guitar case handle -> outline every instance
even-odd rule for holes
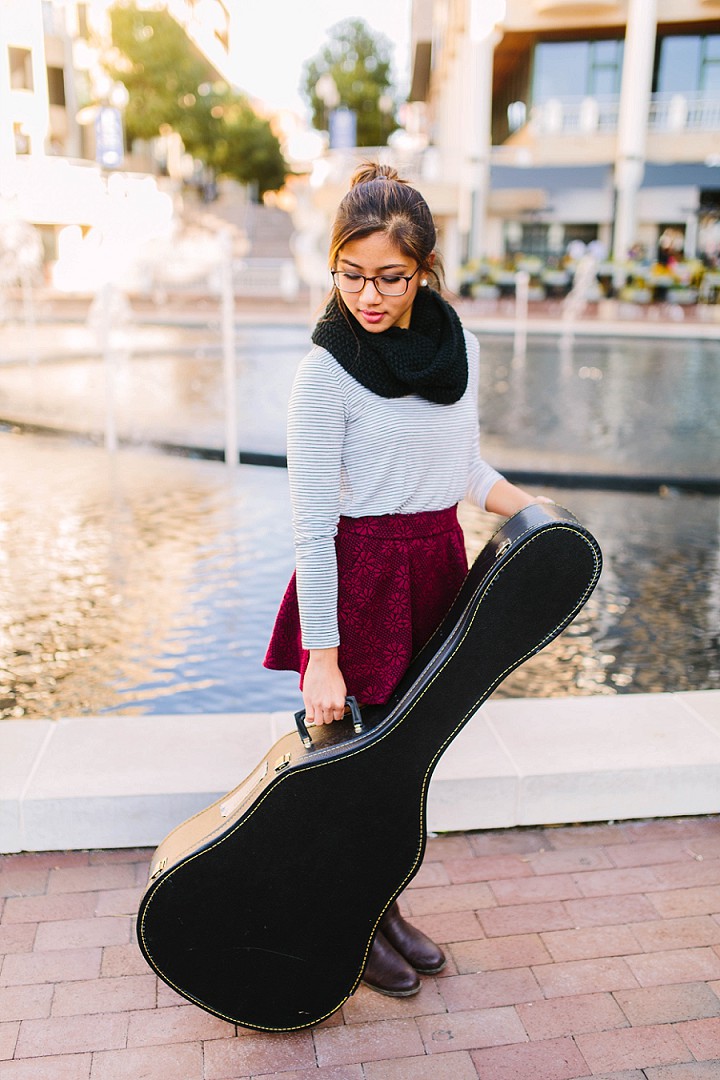
[[[362,734],[365,730],[356,697],[348,695],[345,700],[350,710],[353,727],[355,734]],[[304,746],[309,749],[314,745],[305,722],[306,711],[304,709],[295,713],[295,720],[299,734]]]

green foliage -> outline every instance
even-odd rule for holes
[[[267,121],[257,115],[246,98],[233,93],[221,82],[208,89],[204,86],[194,102],[187,101],[177,122],[177,128],[189,153],[203,161],[218,175],[226,175],[248,184],[257,183],[259,196],[282,187],[289,170],[282,154],[279,142]]]
[[[187,94],[196,93],[199,85],[213,78],[212,68],[195,50],[181,27],[165,10],[139,10],[134,3],[115,5],[110,11],[112,38],[116,53],[115,63],[108,68],[110,75],[124,83],[129,93],[129,100],[125,113],[126,132],[129,144],[135,139],[152,139],[165,124],[175,130],[181,109],[181,101]]]
[[[357,116],[357,146],[384,146],[389,136],[398,126],[394,116],[396,103],[392,95],[390,74],[392,45],[384,35],[374,33],[362,19],[352,18],[336,24],[330,31],[330,40],[313,59],[307,62],[304,69],[302,89],[311,107],[314,128],[326,131],[328,124],[328,108],[317,91],[318,80],[325,74],[332,76],[338,91],[338,104],[354,111]]]
[[[188,152],[220,175],[226,175],[245,183],[256,183],[259,194],[282,187],[289,170],[269,123],[257,115],[246,98],[233,92],[222,82],[213,82],[215,71],[195,48],[181,27],[164,9],[139,10],[134,3],[120,2],[110,9],[114,56],[107,69],[112,77],[123,82],[130,94],[125,114],[125,125],[128,142],[138,139],[150,140],[168,128],[179,133]]]

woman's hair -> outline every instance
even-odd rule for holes
[[[375,233],[383,233],[408,257],[416,260],[421,269],[439,289],[442,279],[442,264],[437,253],[432,268],[428,260],[435,250],[436,229],[429,207],[423,196],[406,181],[400,178],[396,170],[387,165],[365,162],[358,167],[351,180],[351,187],[338,207],[331,232],[329,255],[329,266],[334,269],[341,250],[347,243]]]

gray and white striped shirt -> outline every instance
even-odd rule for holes
[[[288,423],[288,467],[293,518],[298,594],[304,648],[325,648],[339,645],[337,617],[337,567],[334,544],[339,515],[358,517],[445,509],[466,497],[483,508],[490,488],[503,477],[480,457],[477,405],[479,349],[476,337],[465,330],[469,369],[468,386],[461,400],[451,405],[434,404],[414,394],[394,399],[381,397],[359,384],[324,348],[314,347],[299,364],[290,400]]]

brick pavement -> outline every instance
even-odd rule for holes
[[[227,1080],[272,1076],[284,1080],[674,1080],[720,1080],[720,816],[458,834],[430,839],[425,864],[402,900],[415,923],[446,946],[450,962],[440,977],[424,978],[420,994],[408,1000],[387,999],[363,987],[330,1020],[306,1032],[268,1036],[234,1027],[184,1002],[151,974],[135,945],[133,917],[147,875],[148,850],[7,855],[0,863],[0,1077],[4,1080]]]

